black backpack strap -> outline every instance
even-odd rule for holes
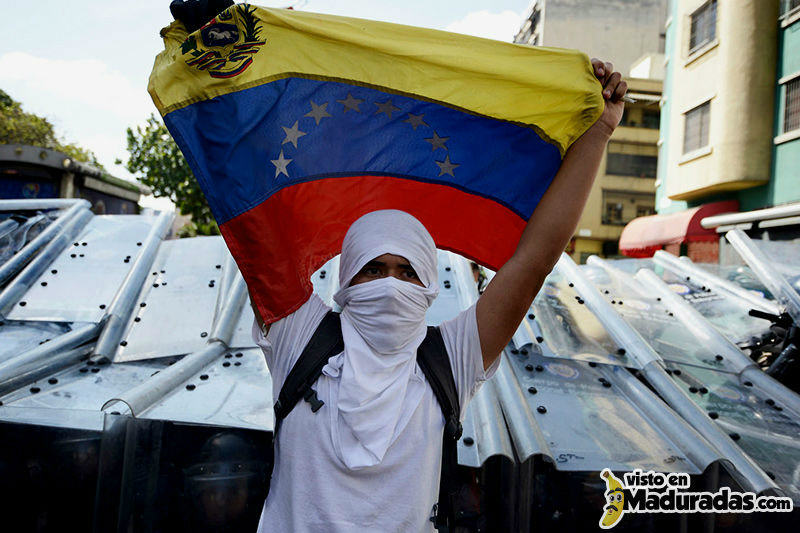
[[[460,404],[453,372],[440,330],[435,327],[428,327],[428,332],[417,352],[417,362],[431,387],[442,411],[445,421],[442,452],[442,464],[439,497],[434,518],[436,529],[453,527],[453,500],[456,487],[454,482],[458,463],[457,456],[457,442],[463,432],[460,420]]]
[[[273,436],[273,442],[277,439],[278,431],[282,421],[293,409],[300,399],[304,399],[311,404],[312,411],[316,412],[324,403],[318,399],[316,392],[311,388],[321,374],[323,369],[329,358],[343,351],[344,347],[341,329],[340,315],[330,310],[323,318],[284,382],[277,400],[274,405],[275,419],[275,428]]]

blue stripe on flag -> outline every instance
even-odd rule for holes
[[[477,116],[436,103],[339,82],[287,78],[200,102],[166,114],[165,122],[186,156],[206,195],[219,225],[263,202],[276,191],[304,181],[341,176],[388,175],[444,184],[494,200],[527,219],[551,182],[562,160],[556,147],[541,139],[533,129],[494,119]]]

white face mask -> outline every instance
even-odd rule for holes
[[[425,313],[438,293],[435,243],[423,225],[412,216],[400,211],[386,210],[369,213],[353,223],[343,241],[340,274],[341,288],[333,298],[342,308],[341,322],[344,345],[336,400],[333,404],[332,436],[337,455],[349,469],[368,467],[381,462],[387,450],[402,431],[423,397],[426,385],[422,379],[412,379],[416,363],[416,351],[426,334]],[[348,287],[349,282],[369,261],[387,253],[405,257],[426,287],[391,277],[383,278]]]
[[[343,309],[343,314],[370,348],[377,353],[384,355],[395,354],[404,350],[419,337],[420,331],[424,329],[425,314],[437,292],[393,277],[387,277],[348,287],[336,294],[336,301]]]

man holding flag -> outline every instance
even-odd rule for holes
[[[576,227],[609,138],[621,119],[626,84],[611,65],[572,52],[533,50],[507,44],[370,21],[252,8],[241,3],[224,11],[195,32],[174,24],[164,31],[167,51],[156,60],[150,90],[168,127],[191,164],[250,289],[256,320],[252,334],[268,360],[279,413],[282,388],[303,354],[319,343],[331,310],[310,291],[309,274],[341,249],[339,289],[334,298],[342,310],[333,331],[343,343],[330,349],[304,400],[276,424],[275,468],[258,531],[427,531],[437,498],[445,408],[430,373],[417,364],[431,337],[437,337],[451,369],[459,418],[482,382],[493,374],[499,358]],[[436,247],[452,249],[498,270],[477,303],[431,333],[425,326],[425,313],[438,292]],[[528,61],[536,73],[515,75]],[[464,46],[473,54],[462,61]]]
[[[433,393],[414,377],[415,353],[424,336],[425,312],[436,296],[436,252],[430,235],[417,220],[401,211],[375,211],[356,220],[345,237],[341,256],[340,289],[334,299],[342,308],[343,352],[326,366],[316,392],[332,407],[314,415],[305,405],[282,430],[270,492],[258,531],[347,531],[360,530],[423,531],[431,527],[428,516],[437,496],[443,425]],[[528,222],[513,256],[500,268],[476,304],[440,327],[451,362],[462,413],[482,382],[492,375],[503,349],[507,345],[575,229],[610,135],[621,119],[626,84],[609,64],[594,60],[593,67],[602,84],[606,106],[599,120],[569,148],[558,173]],[[267,358],[276,392],[329,308],[314,294],[299,310],[271,325],[265,325],[254,306],[260,329],[253,332]]]

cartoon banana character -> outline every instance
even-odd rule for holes
[[[614,476],[608,468],[604,468],[600,475],[606,482],[607,489],[605,493],[606,499],[608,503],[604,508],[604,512],[600,520],[599,524],[602,529],[609,529],[616,525],[624,513],[624,497],[623,486],[619,479]]]

